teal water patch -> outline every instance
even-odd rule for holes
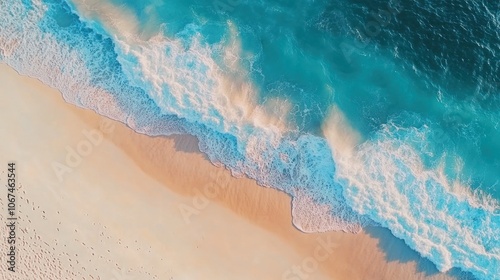
[[[227,34],[226,23],[222,14],[225,10],[220,5],[221,1],[206,1],[200,0],[178,1],[150,0],[146,1],[120,0],[109,1],[118,7],[125,7],[134,14],[137,19],[141,29],[139,32],[143,32],[147,35],[152,35],[160,32],[170,37],[181,36],[188,25],[195,25],[203,35],[203,40],[209,44],[213,44],[219,42]]]

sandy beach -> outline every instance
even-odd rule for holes
[[[122,124],[65,102],[59,92],[32,78],[20,76],[8,66],[0,64],[0,113],[2,117],[0,155],[0,182],[5,182],[8,161],[16,162],[18,183],[16,191],[18,215],[16,273],[0,269],[0,279],[104,279],[109,280],[168,279],[353,279],[458,279],[448,274],[439,273],[431,262],[421,258],[387,230],[375,227],[366,229],[358,234],[335,232],[311,234],[302,233],[292,225],[290,196],[275,190],[259,186],[251,179],[232,177],[229,171],[211,164],[198,149],[197,138],[187,135],[152,137],[139,134]],[[2,222],[6,219],[6,190],[0,193]],[[8,231],[1,230],[0,239],[5,240]]]

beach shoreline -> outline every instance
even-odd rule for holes
[[[33,78],[21,76],[8,66],[0,63],[0,77],[2,84],[2,103],[9,104],[1,113],[4,119],[16,119],[2,127],[2,164],[13,159],[19,164],[22,217],[19,274],[26,278],[14,278],[4,270],[0,272],[4,279],[31,279],[30,275],[57,277],[51,279],[68,279],[81,276],[91,279],[116,279],[125,273],[132,279],[237,279],[313,279],[456,279],[447,274],[439,273],[433,264],[422,258],[386,229],[370,227],[357,234],[340,232],[302,233],[292,225],[291,198],[280,191],[260,186],[253,179],[233,177],[228,170],[213,165],[199,149],[196,137],[187,135],[159,136],[153,137],[137,133],[122,123],[105,118],[93,112],[64,102],[59,92]],[[59,261],[51,265],[54,258]]]

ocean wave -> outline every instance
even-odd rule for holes
[[[337,178],[345,182],[344,198],[357,213],[366,215],[383,226],[389,228],[394,235],[400,237],[411,247],[434,263],[443,272],[455,267],[459,267],[483,279],[492,279],[499,275],[500,261],[500,241],[497,237],[500,233],[500,208],[498,201],[485,194],[472,192],[468,186],[464,186],[458,181],[449,179],[444,170],[444,163],[435,169],[427,169],[422,162],[420,154],[410,143],[415,141],[419,142],[432,132],[428,127],[407,129],[399,127],[393,123],[389,123],[372,139],[358,146],[356,152],[348,154],[334,153],[337,165]]]
[[[403,239],[411,247],[432,261],[443,271],[456,267],[472,272],[481,279],[493,279],[500,274],[500,215],[497,202],[485,195],[475,195],[462,179],[452,180],[447,165],[429,166],[422,161],[426,153],[437,152],[418,146],[428,142],[437,126],[400,126],[389,121],[368,136],[356,130],[339,107],[332,106],[320,115],[330,116],[323,122],[321,135],[297,129],[296,103],[276,95],[262,103],[261,89],[252,80],[252,65],[258,58],[258,54],[244,51],[236,22],[225,20],[223,40],[208,44],[195,23],[175,29],[174,37],[157,32],[142,34],[139,20],[130,10],[99,2],[99,10],[94,9],[97,2],[85,2],[88,6],[54,0],[34,1],[27,5],[24,1],[8,0],[0,3],[0,59],[23,74],[35,77],[61,91],[66,101],[122,122],[138,132],[150,135],[167,135],[187,132],[200,138],[200,148],[213,163],[230,169],[234,175],[246,175],[256,180],[259,184],[281,190],[291,195],[293,220],[298,229],[308,232],[335,230],[358,232],[364,225],[377,223],[390,229],[394,235]],[[285,82],[271,84],[270,91],[282,91],[294,87]],[[460,169],[460,155],[450,154],[454,164]]]

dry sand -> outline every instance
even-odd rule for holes
[[[151,137],[136,133],[124,125],[64,102],[59,92],[32,78],[20,76],[3,63],[0,67],[0,111],[2,123],[0,127],[0,182],[5,182],[7,162],[16,161],[18,182],[17,273],[8,272],[5,267],[5,254],[2,253],[0,279],[106,279],[114,280],[163,279],[372,279],[455,279],[447,274],[438,273],[431,263],[421,258],[385,229],[370,228],[359,234],[337,232],[304,234],[292,226],[289,196],[275,190],[258,186],[252,179],[232,177],[227,170],[212,165],[198,149],[196,138],[191,136]],[[2,221],[6,218],[6,189],[0,192]],[[1,230],[0,240],[5,240],[8,230]]]

